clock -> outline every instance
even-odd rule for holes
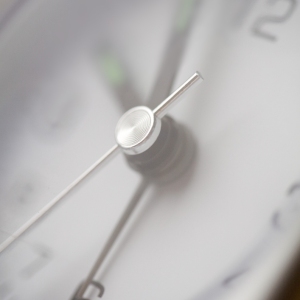
[[[299,9],[297,0],[161,1],[29,0],[3,4],[0,16],[0,170],[0,300],[50,299],[90,300],[99,299],[184,299],[189,300],[224,299],[273,299],[296,259],[299,248],[300,168],[300,103],[299,99],[300,61]]]

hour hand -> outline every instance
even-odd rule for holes
[[[155,107],[164,99],[169,95],[176,75],[181,62],[181,61],[188,38],[188,36],[192,23],[194,19],[195,12],[199,2],[198,0],[183,0],[180,4],[174,22],[172,31],[162,59],[156,80],[151,94],[148,100],[147,105],[152,109]]]
[[[134,107],[142,104],[138,95],[133,86],[131,82],[127,71],[124,64],[121,60],[120,56],[115,53],[111,48],[106,46],[98,51],[96,56],[97,64],[99,67],[100,71],[111,88],[115,95],[121,108],[122,112],[126,111]]]

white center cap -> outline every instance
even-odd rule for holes
[[[147,107],[142,106],[138,106],[133,108],[128,111],[122,116],[117,124],[115,132],[115,137],[118,144],[123,150],[126,154],[136,154],[141,153],[145,151],[151,147],[156,140],[159,134],[161,127],[161,122],[159,118],[155,117],[152,111]]]

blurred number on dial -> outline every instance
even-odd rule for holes
[[[278,3],[283,3],[285,4],[285,8],[281,15],[267,15],[260,17],[256,20],[252,30],[255,35],[270,41],[277,41],[277,36],[274,34],[269,32],[266,28],[269,24],[283,23],[289,20],[290,18],[293,14],[297,6],[297,0],[275,0],[277,1],[272,1],[271,4]]]
[[[66,84],[64,87],[57,86],[52,86],[43,90],[38,96],[39,100],[35,102],[32,107],[33,111],[32,126],[36,134],[41,137],[62,140],[60,139],[66,138],[79,122],[85,109],[86,104],[81,97],[81,95],[75,86]]]
[[[20,276],[26,279],[28,279],[34,276],[51,261],[53,256],[52,254],[52,250],[49,248],[43,245],[38,245],[32,249],[37,256],[27,265],[20,271]]]
[[[54,257],[54,253],[52,249],[44,244],[33,245],[23,242],[19,242],[13,250],[14,254],[18,253],[23,255],[18,255],[14,263],[14,267],[10,269],[6,267],[11,264],[10,260],[3,256],[0,262],[0,300],[15,300],[19,299],[19,286],[31,279],[36,275],[43,269],[48,266]]]

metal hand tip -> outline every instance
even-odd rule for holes
[[[201,82],[203,81],[203,77],[201,75],[197,70],[191,77],[176,90],[167,98],[153,110],[153,112],[157,117],[162,118],[170,109],[177,101],[181,95],[191,87],[197,82]]]

